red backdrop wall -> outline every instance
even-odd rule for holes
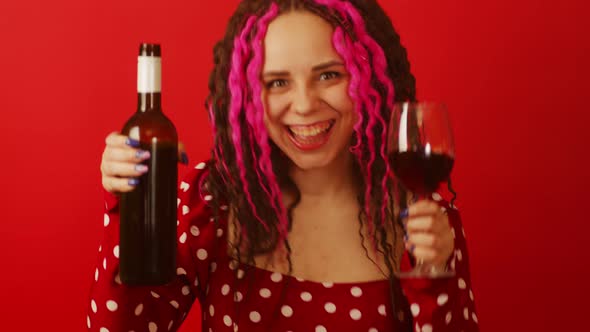
[[[588,290],[588,186],[587,159],[588,126],[589,28],[585,0],[560,1],[510,0],[484,1],[382,0],[408,49],[418,84],[419,98],[446,101],[452,113],[457,145],[457,160],[453,175],[468,237],[479,320],[484,331],[545,331],[582,330],[590,324],[584,319]],[[237,1],[73,1],[20,0],[0,3],[0,152],[1,223],[0,230],[1,331],[85,330],[87,301],[103,226],[99,163],[106,134],[119,128],[135,109],[136,51],[141,40],[163,43],[164,109],[175,123],[193,164],[206,157],[211,141],[203,107],[214,42],[221,37],[228,18]],[[198,312],[195,306],[183,331],[198,331]]]

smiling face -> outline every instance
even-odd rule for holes
[[[263,97],[265,108],[265,124],[270,137],[297,167],[306,170],[320,168],[348,157],[350,153],[348,149],[351,139],[356,118],[352,101],[348,94],[349,76],[342,59],[332,45],[333,27],[320,17],[305,11],[294,11],[277,17],[269,26],[264,42],[265,60],[262,71]]]

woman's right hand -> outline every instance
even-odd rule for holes
[[[103,153],[100,168],[102,176],[102,184],[105,190],[112,193],[121,192],[131,192],[139,182],[137,178],[144,174],[148,171],[148,166],[141,163],[150,158],[150,152],[139,149],[139,142],[117,132],[113,132],[107,136],[105,149]]]

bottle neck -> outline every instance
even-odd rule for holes
[[[138,104],[137,111],[140,112],[161,112],[161,92],[153,93],[142,93],[138,92],[138,101],[137,106]]]
[[[138,58],[137,84],[138,98],[138,112],[161,112],[161,57],[157,56],[152,56],[140,55]]]

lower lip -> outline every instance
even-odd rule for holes
[[[293,136],[288,128],[285,129],[289,138],[294,145],[299,149],[303,151],[311,151],[319,149],[327,143],[331,135],[334,125],[332,125],[332,127],[327,131],[329,132],[325,133],[321,139],[313,143],[306,144],[299,141]]]

